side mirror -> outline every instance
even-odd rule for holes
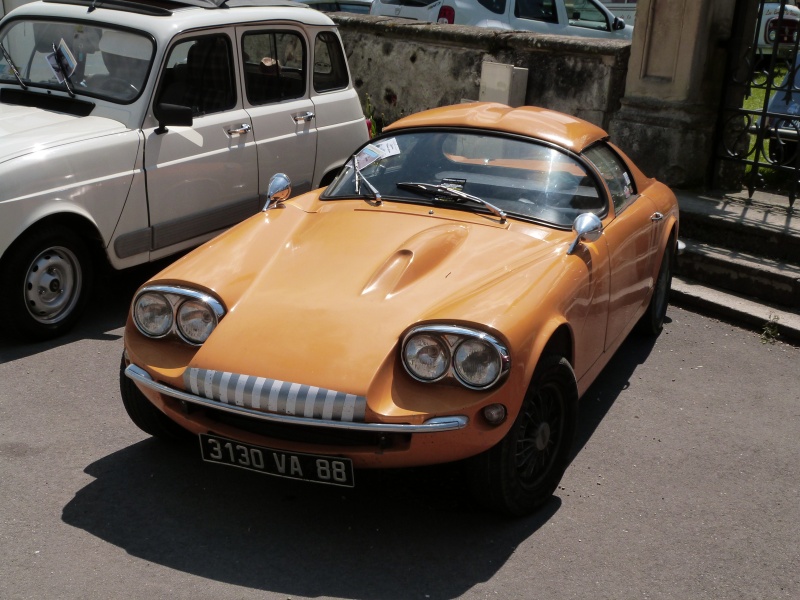
[[[271,177],[268,185],[267,196],[267,200],[262,210],[266,211],[272,208],[278,208],[283,207],[283,202],[290,197],[292,189],[291,182],[288,176],[282,173],[277,173]]]
[[[615,17],[612,25],[612,29],[616,31],[619,30],[623,30],[625,27],[625,22],[619,17]]]
[[[574,253],[579,243],[582,241],[594,242],[602,235],[602,223],[598,216],[592,213],[583,213],[576,218],[573,223],[572,230],[576,237],[568,249],[567,254],[570,255]]]
[[[155,131],[156,135],[168,132],[167,126],[191,126],[193,123],[192,109],[187,106],[168,104],[156,104],[153,110],[154,115],[159,122],[159,126]]]

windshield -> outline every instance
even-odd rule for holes
[[[379,192],[381,199],[431,204],[449,204],[462,209],[498,215],[498,209],[510,217],[542,222],[567,229],[579,214],[589,211],[603,217],[608,209],[605,195],[599,192],[597,182],[576,159],[561,151],[535,141],[501,136],[472,130],[468,131],[416,130],[380,137],[361,149],[322,196],[323,200],[360,196],[369,199],[375,196],[369,187],[362,184],[365,180]],[[460,193],[447,193],[448,188]]]
[[[100,25],[53,21],[12,20],[8,22],[0,33],[0,39],[4,52],[0,52],[0,82],[9,82],[22,87],[57,88],[73,93],[104,98],[121,103],[128,103],[137,98],[144,87],[152,58],[154,47],[150,39],[140,34]]]

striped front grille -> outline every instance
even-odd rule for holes
[[[317,387],[266,378],[205,369],[189,368],[184,375],[184,384],[193,394],[222,403],[240,406],[264,412],[319,419],[352,422],[364,422],[366,403],[365,397]]]

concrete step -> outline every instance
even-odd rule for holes
[[[743,295],[748,297],[792,309],[800,308],[800,266],[783,261],[750,254],[739,250],[734,250],[684,237],[682,232],[681,239],[686,246],[677,263],[676,274],[701,283],[712,288]]]
[[[739,324],[760,333],[765,342],[782,341],[795,344],[800,343],[800,311],[785,308],[706,286],[699,282],[680,276],[674,276],[672,284],[671,303],[711,315],[722,320]]]

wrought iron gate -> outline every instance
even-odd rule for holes
[[[723,108],[718,159],[737,165],[743,182],[752,197],[755,189],[765,189],[788,195],[790,211],[799,190],[800,162],[800,68],[798,64],[798,45],[800,41],[800,9],[794,0],[780,0],[773,2],[759,2],[757,7],[749,0],[738,0],[733,31],[740,31],[740,52],[731,52],[725,104]]]

